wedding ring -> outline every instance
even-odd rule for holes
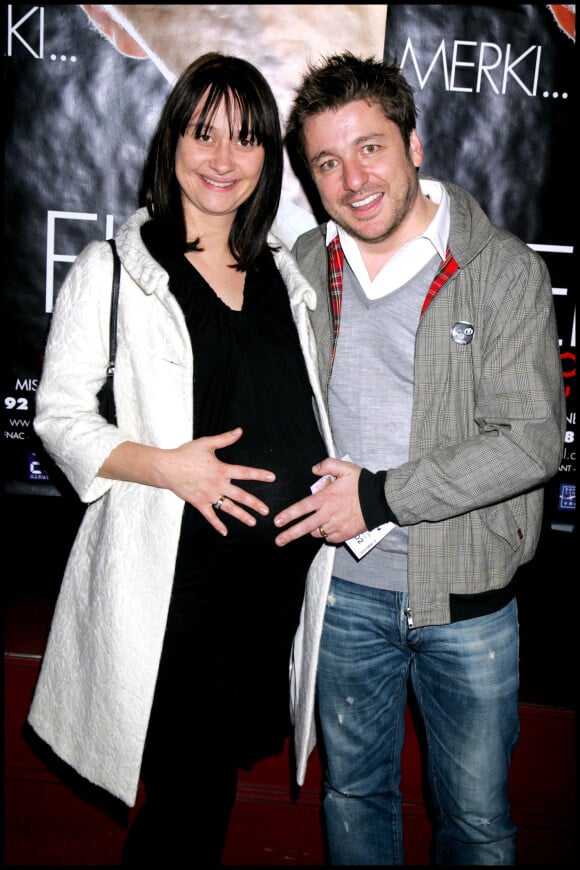
[[[214,510],[219,511],[221,508],[225,499],[228,498],[224,495],[223,495],[218,498],[218,500],[212,505],[214,509]]]
[[[321,526],[319,526],[319,532],[322,538],[326,538],[328,535],[328,533],[324,531],[323,527]]]

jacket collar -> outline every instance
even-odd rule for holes
[[[146,208],[141,208],[130,216],[120,228],[116,236],[118,250],[125,270],[136,284],[148,295],[166,292],[169,284],[169,275],[151,255],[147,247],[144,243],[140,232],[142,225],[150,219]]]
[[[316,293],[301,272],[293,256],[277,237],[270,233],[268,237],[268,242],[277,248],[273,253],[275,262],[286,285],[292,308],[304,304],[311,310],[316,309],[317,300]]]

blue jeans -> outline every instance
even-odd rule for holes
[[[435,814],[434,863],[453,865],[515,865],[516,828],[509,818],[508,773],[511,756],[519,736],[518,689],[519,634],[516,599],[497,612],[447,625],[408,629],[406,618],[407,594],[365,587],[335,578],[331,583],[321,643],[317,682],[318,705],[324,761],[323,808],[330,862],[334,865],[404,865],[400,780],[408,680],[410,676],[426,731],[428,750],[428,776]]]

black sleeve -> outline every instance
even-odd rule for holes
[[[397,519],[387,502],[384,490],[387,472],[383,471],[373,473],[363,467],[359,479],[358,491],[360,504],[367,529],[369,530],[389,522],[397,523]]]

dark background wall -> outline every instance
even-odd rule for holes
[[[418,129],[425,148],[424,172],[462,184],[479,200],[493,221],[513,231],[546,259],[553,281],[568,409],[568,427],[560,471],[547,487],[544,530],[536,558],[519,573],[523,701],[566,707],[576,705],[566,666],[571,658],[571,632],[567,630],[575,527],[575,449],[576,395],[575,363],[575,222],[567,205],[575,183],[571,114],[576,111],[575,15],[565,6],[533,5],[470,6],[444,5],[336,6],[327,26],[310,6],[261,6],[259,20],[251,6],[112,6],[120,15],[142,9],[145,18],[115,21],[90,19],[82,5],[49,6],[11,5],[3,7],[5,41],[4,60],[4,372],[3,460],[5,535],[13,558],[4,585],[7,604],[17,609],[22,630],[41,613],[41,635],[46,630],[68,552],[83,508],[53,467],[33,433],[34,398],[53,301],[71,262],[90,239],[108,237],[136,207],[141,165],[161,107],[179,67],[209,47],[230,49],[266,67],[284,106],[302,63],[289,63],[284,43],[291,14],[297,57],[317,57],[322,48],[356,47],[398,61],[415,90],[419,110]],[[313,219],[292,181],[284,187],[292,213],[309,226]]]

